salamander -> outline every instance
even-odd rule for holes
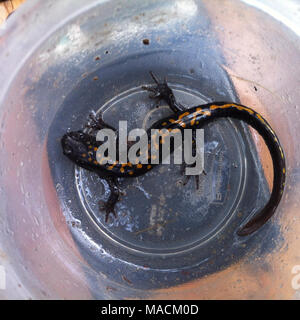
[[[147,131],[149,139],[148,144],[150,149],[151,139],[150,129],[157,129],[178,130],[197,128],[201,128],[211,122],[219,118],[234,118],[245,122],[256,130],[264,140],[269,150],[273,163],[273,188],[269,199],[265,206],[256,212],[250,220],[241,227],[236,233],[240,236],[246,236],[256,231],[272,217],[282,197],[284,189],[286,174],[285,157],[283,149],[276,134],[266,119],[252,108],[239,104],[231,102],[214,102],[201,105],[186,109],[176,101],[173,91],[168,85],[167,80],[160,82],[152,72],[149,72],[156,84],[154,87],[146,86],[142,86],[143,89],[151,92],[149,97],[155,99],[164,99],[174,113],[156,122]],[[149,162],[147,164],[137,163],[120,163],[117,159],[112,163],[101,163],[101,159],[97,161],[96,154],[98,149],[102,142],[96,140],[96,131],[102,128],[109,128],[115,131],[115,129],[104,122],[101,115],[97,117],[90,115],[90,121],[86,127],[90,131],[84,130],[69,132],[62,137],[61,142],[64,154],[73,162],[77,165],[83,168],[97,173],[100,177],[105,178],[108,182],[111,190],[111,194],[107,202],[101,202],[101,209],[106,211],[106,222],[110,213],[115,215],[114,206],[119,198],[119,190],[116,184],[117,177],[134,177],[142,175],[151,170],[158,164],[151,164],[151,154],[148,155]],[[164,140],[160,139],[158,144],[162,144]]]

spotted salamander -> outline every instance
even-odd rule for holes
[[[272,158],[273,164],[273,188],[269,199],[265,206],[261,209],[245,224],[236,232],[240,236],[249,235],[258,229],[269,220],[274,213],[281,199],[284,190],[286,173],[285,158],[283,150],[276,134],[266,120],[258,113],[254,110],[246,106],[230,102],[215,102],[197,106],[187,109],[177,102],[172,90],[168,85],[166,79],[161,83],[151,71],[150,73],[156,84],[154,87],[144,86],[142,88],[151,92],[150,98],[165,100],[174,113],[174,114],[158,121],[149,128],[147,134],[152,129],[178,129],[201,128],[211,122],[219,118],[234,118],[245,122],[256,130],[263,138],[268,148]],[[95,132],[100,129],[107,128],[115,129],[105,123],[100,114],[99,118],[91,116],[91,120],[85,128],[91,131],[76,131],[66,133],[61,140],[63,152],[69,159],[82,168],[95,172],[108,181],[111,191],[110,197],[107,202],[102,202],[100,208],[106,211],[106,222],[110,213],[115,214],[114,207],[119,198],[120,191],[117,185],[116,181],[118,177],[135,177],[144,174],[155,166],[155,164],[130,163],[122,164],[118,162],[102,164],[96,160],[96,154],[98,147],[102,144],[96,138]],[[163,138],[158,142],[163,144]],[[149,140],[152,136],[148,134]],[[150,146],[151,140],[148,141]]]

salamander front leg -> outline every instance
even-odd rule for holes
[[[106,128],[113,130],[115,133],[117,130],[115,128],[106,123],[103,119],[103,115],[101,112],[97,114],[93,113],[90,113],[88,117],[88,121],[86,125],[85,126],[86,129],[90,129],[94,131],[97,131]]]
[[[182,111],[186,109],[176,101],[174,94],[172,90],[168,85],[167,80],[165,77],[164,82],[160,82],[158,78],[154,75],[154,73],[150,71],[150,74],[152,78],[156,84],[156,86],[142,86],[142,89],[152,92],[149,96],[151,99],[164,100],[165,100],[172,110],[176,113],[177,113]]]

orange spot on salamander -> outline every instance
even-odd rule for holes
[[[254,111],[251,109],[246,107],[235,105],[234,106],[239,110],[243,110],[251,114],[254,114]]]
[[[185,112],[181,114],[175,122],[179,124],[180,126],[184,128],[185,126],[186,128],[186,123],[180,120],[191,113],[189,112]]]
[[[232,107],[236,107],[235,105],[231,104],[226,104],[222,105],[212,105],[210,106],[210,110],[221,109],[226,109]]]
[[[178,120],[180,120],[184,117],[190,114],[189,112],[186,112],[182,114],[178,117]]]
[[[199,114],[203,114],[207,116],[210,116],[211,114],[212,113],[208,110],[204,110],[203,112],[202,108],[198,107],[200,108],[197,108],[195,112],[193,113],[193,117],[191,121],[191,125],[192,127],[195,123],[198,124],[199,124],[199,121],[196,121],[197,117]]]
[[[195,123],[197,115],[195,112],[192,119],[190,122],[191,125],[193,126]]]
[[[210,110],[220,109],[224,109],[232,107],[233,108],[237,108],[238,110],[242,110],[247,112],[251,114],[254,114],[254,111],[251,109],[247,107],[242,106],[234,104],[225,104],[223,105],[219,105],[221,106],[214,105],[210,106]]]
[[[257,113],[256,114],[257,118],[264,124],[265,124],[265,122],[261,115]],[[273,132],[272,129],[271,132]]]
[[[203,112],[202,108],[198,107],[195,112],[197,115],[200,114],[207,115],[205,116],[210,116],[211,114],[212,113],[208,110],[204,110]]]

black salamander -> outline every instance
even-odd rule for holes
[[[186,109],[176,101],[174,94],[168,85],[166,79],[161,84],[152,72],[150,74],[156,83],[155,87],[144,86],[141,88],[153,92],[148,97],[165,100],[174,112],[171,116],[165,118],[158,121],[149,128],[147,133],[149,138],[148,145],[150,149],[151,141],[150,129],[166,129],[170,130],[181,129],[201,128],[211,122],[219,118],[234,118],[245,122],[256,130],[263,138],[268,148],[272,158],[273,164],[273,188],[269,199],[265,206],[261,209],[243,226],[236,232],[240,236],[249,235],[258,229],[269,220],[274,213],[281,199],[284,190],[286,173],[285,160],[284,153],[277,136],[274,131],[265,119],[258,113],[254,110],[243,105],[230,102],[215,102],[197,106]],[[110,163],[101,164],[101,159],[97,162],[96,155],[97,150],[101,143],[96,138],[95,131],[104,128],[109,128],[114,129],[103,121],[101,115],[97,117],[91,115],[91,121],[86,127],[92,131],[88,133],[83,131],[69,132],[62,137],[61,141],[64,154],[77,165],[83,168],[97,173],[100,177],[105,178],[108,182],[111,190],[111,194],[107,202],[101,204],[101,209],[106,211],[106,222],[110,213],[115,214],[114,207],[119,198],[119,190],[116,183],[117,177],[135,177],[144,174],[156,165],[151,163],[151,155],[148,156],[149,164],[135,163],[130,163],[122,164],[117,161]],[[164,140],[160,138],[159,143],[161,144]],[[160,148],[159,144],[156,149]]]

